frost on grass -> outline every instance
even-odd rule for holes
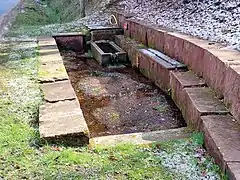
[[[185,140],[181,140],[174,143],[170,142],[170,144],[166,143],[161,146],[154,151],[154,155],[158,157],[161,162],[162,166],[169,170],[174,174],[177,174],[175,179],[180,180],[190,179],[193,180],[218,180],[222,179],[219,174],[220,170],[219,167],[214,164],[212,159],[208,156],[206,152],[199,144],[194,141]]]
[[[5,62],[1,65],[3,68],[1,75],[2,75],[2,82],[4,82],[4,91],[1,95],[1,102],[5,101],[9,102],[8,106],[7,106],[9,114],[16,114],[18,118],[24,120],[29,121],[36,116],[38,105],[41,101],[41,93],[38,86],[36,76],[37,78],[37,73],[38,63],[36,54],[37,42],[18,42],[16,43],[9,43],[4,45],[5,49],[7,49],[5,53],[7,54]],[[1,51],[5,50],[1,46]]]

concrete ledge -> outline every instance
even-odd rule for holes
[[[173,129],[157,131],[140,133],[135,133],[119,135],[106,136],[93,138],[90,139],[90,144],[93,145],[109,145],[113,146],[120,143],[124,143],[143,144],[149,144],[154,142],[158,142],[171,140],[176,139],[189,137],[190,133],[189,134],[187,130],[184,126],[184,128]]]

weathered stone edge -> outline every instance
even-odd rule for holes
[[[89,130],[86,124],[85,119],[84,121],[85,123],[83,124],[86,129],[84,132],[80,132],[76,134],[68,133],[70,134],[64,134],[64,136],[61,136],[57,135],[52,137],[40,137],[43,139],[49,142],[60,143],[65,143],[65,141],[67,145],[85,145],[89,143]],[[59,55],[59,57],[61,57],[60,53],[57,47],[57,44],[54,38],[52,37],[38,37],[37,41],[40,47],[43,46],[47,46],[51,47],[53,46],[57,48]],[[68,80],[69,78],[66,72],[67,79],[64,79],[66,78],[55,80],[57,79],[53,79],[53,81],[39,81],[43,84],[56,82]],[[83,114],[82,114],[82,110],[78,101],[77,98],[76,93],[75,96],[75,100],[76,100],[79,107],[81,113],[83,117],[84,118]],[[65,65],[64,67],[62,58],[58,58],[58,62],[56,63],[59,63],[63,65],[65,71],[66,73]],[[49,102],[45,101],[43,105],[39,107],[39,113],[40,115],[42,110],[41,107],[43,106],[47,103]],[[76,141],[75,143],[76,139],[72,144],[71,141],[74,137],[78,137],[77,143]],[[67,99],[63,101],[67,101],[69,99]],[[70,87],[73,88],[71,85],[70,83]],[[81,137],[82,140],[78,139]]]

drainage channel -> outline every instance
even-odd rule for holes
[[[64,63],[73,87],[76,93],[89,129],[91,137],[97,137],[101,136],[122,134],[140,132],[147,132],[177,128],[186,126],[180,112],[171,99],[169,99],[167,95],[139,72],[128,66],[111,68],[101,66],[95,59],[74,56],[74,53],[63,51],[60,53],[63,55]]]

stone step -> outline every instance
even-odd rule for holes
[[[46,103],[40,107],[39,124],[40,137],[48,141],[56,143],[63,143],[67,145],[72,145],[77,146],[87,144],[89,143],[89,131],[79,104],[77,100],[76,99],[69,101],[61,101],[54,103]]]
[[[214,157],[216,162],[220,165],[222,169],[227,171],[229,175],[229,179],[240,179],[240,124],[237,120],[236,122],[233,117],[229,115],[210,115],[208,116],[202,116],[201,119],[202,123],[201,124],[201,131],[203,131],[205,140],[205,145],[209,153]]]
[[[201,87],[206,86],[206,85],[203,79],[198,78],[192,71],[180,72],[172,71],[170,76],[170,80],[171,96],[173,100],[177,106],[180,110],[183,110],[182,107],[185,102],[183,91],[184,88],[199,87]]]
[[[187,88],[183,89],[183,97],[180,97],[184,103],[180,106],[183,106],[180,108],[182,112],[184,118],[188,125],[194,127],[195,129],[199,129],[200,123],[200,117],[205,115],[228,114],[229,112],[224,105],[222,101],[221,101],[216,97],[211,89],[207,87],[201,87],[197,88]]]
[[[185,128],[171,129],[158,131],[148,132],[135,133],[127,134],[116,135],[106,136],[91,138],[90,141],[90,145],[103,145],[112,146],[116,145],[120,143],[124,143],[141,144],[150,144],[156,142],[166,141],[171,140],[184,138],[189,137],[191,133],[184,127]]]
[[[171,90],[171,96],[175,103],[181,111],[185,120],[187,124],[195,128],[199,129],[200,121],[200,117],[205,115],[222,114],[228,114],[229,112],[224,105],[224,103],[216,97],[214,93],[210,88],[206,87],[204,80],[199,78],[191,71],[185,72],[171,72],[170,84]]]

